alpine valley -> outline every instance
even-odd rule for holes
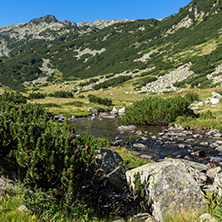
[[[132,20],[81,22],[77,24],[66,20],[59,21],[52,15],[34,19],[26,23],[0,27],[0,221],[59,221],[90,221],[94,222],[117,221],[171,222],[222,221],[222,57],[222,0],[193,0],[176,14],[163,19]],[[90,130],[97,132],[92,137]]]
[[[34,19],[24,24],[17,24],[0,28],[0,83],[14,90],[27,91],[36,87],[49,86],[54,84],[67,85],[66,89],[75,92],[104,89],[128,84],[131,94],[146,93],[156,93],[177,91],[188,87],[201,89],[221,86],[222,76],[222,15],[221,11],[222,5],[220,0],[193,0],[185,7],[180,9],[178,13],[162,19],[106,21],[84,22],[76,23],[65,20],[59,21],[52,15]],[[64,89],[60,85],[60,90]]]

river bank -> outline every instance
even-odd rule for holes
[[[110,120],[106,119],[100,120],[93,120],[90,118],[82,118],[73,120],[70,124],[79,134],[86,133],[96,137],[103,137],[107,139],[113,147],[125,147],[136,155],[144,159],[157,161],[168,157],[191,160],[199,162],[206,163],[213,157],[217,163],[222,162],[222,134],[217,130],[202,129],[192,128],[194,129],[185,128],[175,125],[169,127],[151,126],[122,126],[120,121],[116,119]]]

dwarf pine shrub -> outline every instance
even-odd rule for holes
[[[124,116],[123,117],[123,121],[127,123],[141,124],[154,125],[167,125],[171,122],[173,121],[179,116],[187,114],[188,110],[189,102],[187,99],[180,96],[177,96],[166,99],[165,99],[158,97],[152,97],[146,98],[140,101],[135,102],[133,106],[126,107],[126,111]]]
[[[89,94],[88,97],[90,103],[96,103],[105,105],[109,106],[112,105],[112,100],[108,98],[103,98],[95,96],[96,95]]]
[[[107,141],[94,138],[87,135],[76,135],[74,130],[70,126],[52,121],[52,114],[39,105],[26,104],[16,105],[13,103],[8,103],[1,107],[0,124],[0,156],[2,171],[10,175],[16,175],[23,183],[32,187],[41,188],[47,192],[51,189],[51,194],[58,202],[62,202],[62,205],[68,208],[78,199],[85,198],[88,202],[96,192],[96,183],[99,173],[95,171],[95,158],[97,154],[97,147],[107,146]]]

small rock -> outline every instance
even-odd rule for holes
[[[119,126],[117,129],[117,130],[122,131],[133,131],[137,128],[136,127],[135,125],[130,125],[128,126]]]
[[[215,218],[213,218],[210,214],[206,213],[204,214],[199,217],[200,221],[201,222],[216,222]]]
[[[122,141],[121,138],[120,140],[116,140],[113,144],[115,146],[121,145]]]
[[[220,99],[216,98],[210,98],[210,100],[211,104],[215,105],[219,103],[220,101]]]
[[[204,175],[206,174],[201,174],[197,179],[197,184],[198,182],[199,186],[204,186],[206,184],[207,180],[207,176]]]
[[[143,134],[142,131],[139,130],[134,133],[140,136]]]
[[[189,160],[194,160],[192,158],[186,155],[184,158],[184,159]]]
[[[212,130],[206,133],[206,135],[213,135],[221,132],[218,131],[220,130],[215,129],[213,130]]]
[[[165,144],[172,144],[172,142],[170,141],[166,141]]]
[[[13,186],[13,181],[5,178],[1,176],[0,179],[0,202],[3,198],[3,196],[4,196],[15,188],[14,184]]]
[[[209,146],[214,149],[218,147],[219,147],[218,143],[211,143]]]
[[[212,136],[215,137],[220,138],[222,134],[221,133],[217,133]]]
[[[221,188],[222,184],[222,175],[220,172],[216,174],[213,185],[216,185],[218,194],[221,196],[222,196],[222,186]]]
[[[195,142],[195,140],[191,138],[186,140],[187,143],[194,142]]]
[[[92,114],[97,116],[98,114],[98,110],[91,107],[89,107],[88,110],[88,112],[92,113]]]
[[[29,211],[27,207],[25,205],[21,205],[17,210],[27,212]]]
[[[152,158],[152,156],[143,154],[139,156],[141,157],[140,158],[147,160],[151,160]]]
[[[217,152],[222,152],[222,146],[217,147],[215,150],[219,151]]]
[[[150,214],[146,213],[139,213],[135,215],[128,220],[131,222],[136,221],[155,222],[155,221]],[[130,213],[132,214],[131,211]],[[128,212],[127,214],[129,214]]]
[[[60,114],[61,115],[54,116],[53,121],[58,121],[56,122],[63,123],[64,122],[66,118]]]
[[[200,145],[207,146],[210,144],[207,142],[201,142]]]
[[[205,153],[207,152],[201,151],[194,151],[196,152],[192,152],[191,155],[197,156],[201,158],[205,158],[209,156]]]
[[[194,134],[193,137],[196,138],[201,138],[204,137],[200,134]]]
[[[125,108],[121,108],[120,110],[119,108],[118,115],[120,116],[124,115],[125,111]]]
[[[217,176],[215,175],[221,171],[221,168],[219,167],[215,167],[217,168],[212,168],[208,170],[207,169],[206,176],[209,177],[211,179],[213,179]]]
[[[221,99],[222,97],[219,93],[216,92],[212,92],[212,96],[215,98]]]
[[[178,146],[179,148],[183,148],[184,149],[186,147],[185,144],[179,144]]]
[[[118,115],[119,109],[118,107],[113,107],[112,111],[109,113],[112,115]]]
[[[208,170],[215,167],[214,164],[215,163],[211,163],[211,162],[206,165],[207,170]]]
[[[222,141],[220,140],[218,140],[214,143],[221,145],[222,145]]]
[[[145,149],[147,148],[147,146],[141,143],[137,143],[133,144],[133,146],[134,148]]]
[[[122,165],[123,161],[122,157],[116,152],[108,149],[100,148],[98,149],[98,153],[96,157],[96,163],[97,167],[101,168],[102,170],[103,175],[109,175],[107,178],[110,183],[112,187],[118,191],[121,191],[126,184],[125,183],[126,181],[125,174],[128,169],[126,166],[119,166]]]

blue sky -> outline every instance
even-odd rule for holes
[[[52,14],[59,20],[66,19],[77,23],[81,21],[94,21],[98,19],[104,20],[108,20],[131,19],[135,19],[164,18],[170,15],[178,12],[180,8],[185,6],[192,1],[190,0],[121,0],[54,0],[2,0],[0,6],[0,26],[11,25],[17,23],[22,23],[27,22],[34,18],[42,17],[48,14]]]

